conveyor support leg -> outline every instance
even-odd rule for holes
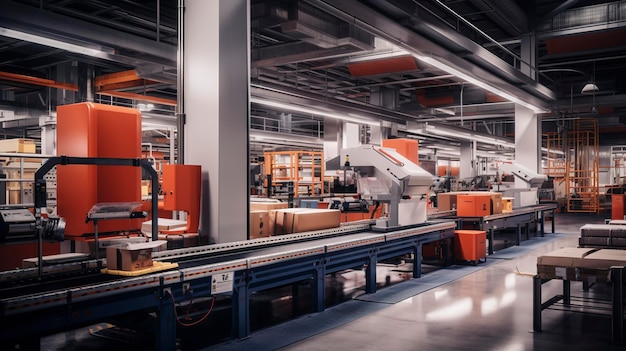
[[[521,240],[521,225],[519,222],[516,227],[516,245],[519,246],[520,246]]]
[[[624,281],[624,266],[615,267],[611,267],[610,271],[613,288],[613,300],[612,323],[612,342],[621,346],[624,342],[624,291],[623,287]]]
[[[413,278],[420,278],[421,276],[422,251],[422,245],[423,244],[419,243],[414,247],[414,251],[413,253],[414,257],[413,268]]]
[[[369,262],[366,269],[366,293],[376,293],[376,271],[377,255],[375,252],[371,252]]]
[[[494,230],[493,228],[489,228],[488,233],[488,253],[489,255],[493,255],[494,251],[493,250]]]
[[[176,324],[174,312],[174,304],[173,297],[167,294],[162,297],[158,313],[158,330],[156,338],[156,348],[159,350],[172,350],[176,348]]]
[[[249,308],[250,298],[247,286],[243,276],[236,277],[240,274],[236,274],[235,279],[236,284],[233,288],[232,301],[232,328],[233,338],[242,338],[249,335]]]
[[[315,278],[313,290],[313,304],[314,304],[313,308],[315,312],[320,312],[324,311],[325,307],[325,272],[324,265],[320,263],[315,272]]]
[[[542,280],[538,276],[534,276],[533,279],[533,332],[542,332],[542,315],[541,317],[542,311]]]
[[[545,232],[546,222],[546,215],[545,211],[542,211],[540,212],[541,216],[541,236],[544,236]]]
[[[571,282],[568,280],[563,280],[563,304],[566,305],[570,305],[571,303]]]

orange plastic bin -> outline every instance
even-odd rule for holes
[[[475,264],[479,263],[482,259],[486,259],[486,231],[474,230],[455,230],[454,255],[456,261],[469,261]]]

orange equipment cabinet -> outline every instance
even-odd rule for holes
[[[491,214],[491,195],[480,195],[462,194],[458,194],[457,197],[457,217],[479,217],[486,216]]]
[[[57,155],[76,157],[103,158],[139,158],[141,154],[141,113],[136,109],[85,102],[57,107]],[[86,215],[94,204],[105,202],[141,202],[141,168],[124,166],[80,165],[58,165],[57,170],[57,204],[58,214],[66,220],[65,236],[70,239],[93,233],[93,223],[85,223]],[[141,229],[141,219],[116,219],[99,222],[99,233],[107,233]]]
[[[162,189],[164,196],[164,209],[174,211],[185,211],[187,214],[187,223],[184,228],[162,231],[163,234],[197,233],[199,226],[200,206],[201,184],[201,166],[197,165],[170,164],[168,165],[163,165],[163,180]]]
[[[417,165],[419,164],[418,151],[418,141],[414,139],[398,138],[396,139],[385,139],[381,142],[383,147],[392,148],[396,150],[400,154],[408,159]]]
[[[611,219],[618,220],[624,220],[625,218],[625,202],[624,204],[625,195],[623,194],[612,194],[611,197],[611,208],[612,214]]]
[[[475,263],[476,265],[481,259],[486,258],[486,231],[472,230],[455,230],[454,247],[454,254],[455,260],[462,261],[470,261]]]

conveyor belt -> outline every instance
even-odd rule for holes
[[[173,314],[173,303],[190,298],[183,293],[185,284],[193,286],[194,298],[215,294],[212,285],[217,277],[230,276],[232,287],[224,292],[231,296],[233,325],[232,333],[236,337],[245,337],[249,332],[249,298],[251,293],[306,280],[313,285],[314,311],[324,310],[324,275],[356,267],[365,267],[367,294],[376,292],[376,265],[378,261],[407,254],[414,254],[416,259],[413,275],[416,279],[421,275],[420,252],[422,244],[453,236],[455,222],[444,222],[385,233],[365,231],[349,233],[342,230],[340,236],[336,231],[328,237],[316,237],[309,233],[267,239],[265,243],[254,241],[177,250],[156,254],[158,260],[175,260],[180,264],[177,269],[135,277],[108,276],[101,274],[84,274],[64,280],[11,285],[7,279],[0,279],[4,286],[0,291],[0,320],[7,321],[0,330],[0,344],[13,340],[27,339],[104,320],[121,314],[156,311],[158,315],[156,348],[167,350],[175,347],[176,322]],[[298,241],[308,236],[311,241]],[[55,267],[46,267],[54,272]]]
[[[282,245],[267,247],[271,240],[252,241],[240,244],[236,243],[167,251],[154,253],[155,259],[166,261],[175,261],[179,263],[178,270],[182,272],[183,280],[188,271],[195,271],[194,276],[198,276],[197,271],[205,267],[207,276],[219,270],[232,270],[263,265],[299,257],[324,253],[328,251],[336,250],[382,242],[387,238],[394,239],[405,236],[418,235],[423,232],[427,232],[446,227],[446,223],[440,223],[394,232],[386,233],[368,232],[348,234],[326,238],[316,239],[309,233],[296,234],[275,239],[273,244],[282,243]],[[92,273],[48,281],[35,281],[25,284],[16,284],[16,282],[5,282],[0,289],[0,304],[4,301],[31,295],[40,295],[44,292],[49,293],[62,292],[74,289],[81,289],[86,286],[119,283],[125,280],[134,280],[138,278],[131,278]],[[292,240],[299,241],[308,237],[310,241],[288,243]]]

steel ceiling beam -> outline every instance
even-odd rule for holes
[[[76,43],[68,38],[72,38],[87,43],[109,47],[115,49],[115,53],[101,56],[105,59],[138,65],[144,63],[165,65],[171,68],[176,68],[176,46],[151,40],[127,33],[100,26],[47,11],[41,11],[33,7],[22,5],[14,1],[0,1],[0,23],[6,28],[38,36],[71,43]]]
[[[471,0],[471,3],[484,12],[486,16],[499,26],[506,30],[507,33],[514,37],[520,36],[521,34],[529,32],[528,19],[527,15],[522,10],[515,1],[509,0]]]
[[[446,28],[442,28],[423,21],[413,24],[414,28],[410,29],[383,15],[371,8],[355,0],[345,0],[340,2],[324,0],[304,0],[339,17],[391,42],[412,53],[434,58],[452,68],[536,106],[549,108],[548,102],[556,99],[554,92],[532,80],[493,54],[462,35]]]

